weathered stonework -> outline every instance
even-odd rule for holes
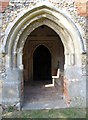
[[[75,6],[77,7],[77,11],[80,16],[83,16],[88,17],[88,0],[75,0]]]
[[[86,96],[86,79],[87,73],[86,68],[87,70],[86,63],[87,56],[86,53],[86,49],[88,46],[86,43],[87,39],[86,39],[88,31],[87,29],[86,20],[86,19],[88,19],[83,16],[78,15],[77,9],[75,5],[75,1],[73,0],[30,0],[14,2],[10,0],[9,5],[1,15],[2,27],[0,27],[1,31],[0,42],[0,78],[2,82],[3,80],[3,104],[17,104],[21,105],[23,101],[23,72],[22,55],[24,44],[28,36],[31,32],[37,28],[42,25],[45,25],[52,28],[58,35],[60,35],[65,51],[64,51],[65,56],[64,75],[63,79],[64,83],[64,95],[67,101],[68,102],[72,103],[71,106],[76,106],[81,107],[82,104],[82,106],[86,106],[85,102]],[[47,4],[48,1],[48,6]],[[72,92],[75,91],[74,93]]]

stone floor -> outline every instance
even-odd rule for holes
[[[42,83],[39,81],[35,82],[35,83],[31,85],[29,84],[25,86],[24,97],[24,102],[22,110],[23,108],[23,110],[36,109],[46,109],[59,108],[63,108],[67,107],[67,106],[64,101],[62,95],[63,94],[56,90],[56,89],[53,84],[50,84],[49,82],[49,84],[44,81]]]

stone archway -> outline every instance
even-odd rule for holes
[[[7,77],[5,81],[4,82],[4,86],[3,90],[8,83],[8,86],[6,91],[8,91],[7,95],[3,101],[7,103],[9,101],[10,104],[17,103],[22,103],[23,93],[23,72],[24,66],[23,68],[22,60],[23,48],[26,40],[28,36],[31,32],[37,28],[42,25],[45,25],[51,28],[59,35],[64,46],[65,62],[64,68],[65,72],[65,75],[68,80],[73,80],[75,75],[75,80],[76,78],[79,82],[82,77],[82,67],[81,69],[82,62],[81,55],[86,52],[85,51],[84,43],[83,41],[80,33],[73,21],[61,11],[59,9],[55,8],[50,4],[46,4],[45,2],[40,5],[38,5],[33,8],[26,10],[28,11],[23,12],[20,14],[18,16],[14,21],[13,23],[9,25],[6,31],[6,35],[3,44],[2,49],[2,53],[6,54],[6,69]],[[12,92],[9,91],[11,90]],[[10,96],[9,98],[7,97]]]

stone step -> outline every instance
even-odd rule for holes
[[[57,101],[57,100],[53,101],[48,101],[40,102],[26,103],[23,105],[22,110],[32,110],[35,109],[33,110],[38,109],[54,109],[63,108],[67,108],[67,107],[66,103],[62,100]]]

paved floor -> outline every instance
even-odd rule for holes
[[[22,109],[24,110],[35,109],[45,109],[60,108],[64,108],[68,106],[64,103],[62,96],[62,93],[61,93],[58,91],[56,89],[52,84],[46,84],[45,80],[43,84],[43,81],[41,85],[41,82],[37,81],[38,82],[34,82],[36,83],[32,85],[26,85],[25,87],[25,91],[24,96],[25,94],[24,99],[24,104]]]

